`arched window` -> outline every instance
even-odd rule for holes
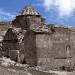
[[[66,48],[67,58],[70,57],[70,52],[71,48],[70,45],[67,45]]]

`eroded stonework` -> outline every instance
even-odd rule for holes
[[[8,27],[8,29],[3,37],[2,44],[2,49],[4,52],[4,56],[7,56],[16,61],[21,63],[25,63],[30,65],[31,66],[39,66],[43,67],[47,69],[51,69],[58,68],[65,66],[67,67],[68,66],[74,66],[75,64],[75,38],[74,40],[75,36],[75,29],[74,29],[75,27],[68,27],[55,24],[53,24],[47,25],[44,20],[45,20],[39,13],[35,11],[35,9],[31,6],[26,6],[16,17],[12,22],[12,26],[10,27]]]

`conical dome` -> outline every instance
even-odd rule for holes
[[[20,15],[39,15],[39,13],[30,5],[29,5],[24,8],[23,9],[19,14]]]

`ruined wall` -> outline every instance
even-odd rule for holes
[[[67,28],[58,27],[60,28],[55,28],[55,33],[53,34],[52,35],[53,49],[54,51],[55,49],[55,58],[65,58],[66,56],[66,46],[70,44],[69,37],[69,35],[70,37],[69,32]]]
[[[71,50],[71,56],[72,56],[71,60],[72,62],[70,63],[75,65],[75,30],[70,30],[70,40],[71,48],[72,52]]]
[[[26,63],[32,66],[36,66],[37,64],[37,59],[36,46],[36,37],[34,32],[30,30],[31,31],[27,31],[25,34],[24,39],[24,52],[21,53],[24,53],[25,57],[25,59]]]
[[[12,28],[9,28],[5,35],[3,39],[3,43],[2,47],[4,52],[4,56],[11,57],[13,54],[11,55],[10,56],[10,51],[14,50],[14,54],[16,49],[17,50],[19,50],[19,48],[18,39],[16,33],[14,33]],[[16,59],[17,53],[16,55],[15,53],[13,58],[14,59]]]
[[[47,69],[49,69],[58,68],[63,66],[67,66],[71,65],[71,66],[75,65],[75,42],[74,40],[75,36],[75,32],[70,30],[70,29],[62,27],[54,27],[54,31],[53,33],[43,32],[37,32],[32,30],[28,30],[25,32],[23,41],[24,45],[23,44],[24,48],[20,51],[20,56],[21,64],[24,60],[24,62],[32,66],[38,65],[43,67]],[[3,49],[7,50],[7,54],[8,53],[9,53],[8,51],[10,50],[19,50],[19,46],[18,44],[17,37],[16,33],[13,33],[11,27],[7,32],[5,36],[4,37],[3,45],[4,47]],[[15,58],[15,60],[17,55],[18,57],[17,52],[17,51],[15,52],[15,56],[16,54]],[[12,52],[14,55],[13,51]]]
[[[58,68],[59,67],[72,65],[73,67],[74,63],[73,59],[74,59],[74,55],[73,52],[74,54],[74,49],[75,49],[73,44],[74,40],[73,38],[75,37],[72,37],[74,34],[71,34],[69,29],[68,28],[60,27],[55,27],[54,30],[55,28],[55,32],[52,34],[38,34],[37,32],[36,37],[36,44],[37,56],[38,60],[37,58],[38,65],[40,65],[46,68],[51,68],[49,69],[54,68]],[[73,61],[72,63],[71,61],[72,61]],[[70,39],[71,38],[71,41]]]
[[[53,48],[54,52],[54,67],[57,68],[64,66],[67,66],[68,62],[66,61],[67,59],[67,46],[72,44],[70,42],[69,40],[70,36],[69,38],[70,35],[69,30],[67,28],[61,27],[55,27],[54,30],[55,28],[55,33],[53,34],[52,35]],[[71,54],[71,50],[69,50],[70,52]],[[70,56],[71,56],[71,55],[70,54]]]
[[[21,15],[23,16],[17,16],[15,20],[13,22],[13,27],[19,27],[17,28],[21,27],[23,29],[27,29],[25,30],[29,29],[38,28],[42,26],[43,24],[43,19],[39,16],[37,16],[33,15],[35,16],[31,15],[27,15],[29,16],[23,15],[25,16]]]
[[[36,33],[36,43],[37,57],[37,63],[38,65],[46,68],[50,66],[50,64],[51,66],[53,62],[51,62],[53,61],[52,56],[53,58],[54,51],[52,49],[53,44],[51,38],[49,34],[40,33]],[[51,60],[51,61],[50,61],[50,60]]]
[[[44,26],[41,26],[44,24],[44,20],[37,12],[37,15],[34,11],[34,15],[31,11],[32,9],[31,7],[26,9],[29,9],[24,11],[29,13],[27,14],[22,14],[15,17],[17,18],[13,21],[12,22],[13,24],[0,23],[0,29],[3,30],[7,29],[9,30],[6,33],[3,39],[3,50],[5,51],[5,55],[10,55],[8,56],[12,55],[12,57],[10,57],[16,59],[19,53],[19,57],[21,64],[24,60],[25,63],[30,65],[33,66],[38,65],[43,67],[47,69],[60,68],[58,67],[73,65],[71,66],[75,65],[75,40],[74,42],[75,38],[75,31],[73,31],[65,27],[55,27],[49,28],[50,30],[48,34],[48,30],[45,34],[42,30],[46,30],[42,28],[44,28]],[[9,27],[17,28],[21,28],[21,29],[26,31],[24,35],[24,37],[21,44],[19,46],[18,40],[17,33],[13,32],[13,30],[7,28],[11,28]],[[36,32],[39,30],[40,30],[40,32]],[[33,14],[28,14],[31,13]],[[40,29],[41,27],[41,31]],[[45,27],[46,29],[46,26]],[[36,31],[33,31],[34,30]],[[9,52],[10,51],[12,52]]]
[[[75,41],[74,40],[75,36],[75,32],[72,30],[66,28],[62,28],[58,27],[59,28],[55,28],[56,31],[57,32],[52,35],[53,46],[53,50],[55,50],[55,54],[54,52],[55,55],[54,60],[54,66],[57,67],[66,66],[70,66],[71,67],[72,65],[72,68],[75,64]]]
[[[28,28],[27,21],[24,17],[25,16],[16,16],[16,19],[11,23],[13,23],[13,27],[19,28],[26,29]]]
[[[42,23],[43,24],[41,16],[28,16],[27,18],[29,19],[30,27],[29,28],[31,29],[38,28],[42,27]]]

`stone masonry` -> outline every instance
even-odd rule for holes
[[[56,24],[52,24],[48,25],[45,23],[45,19],[30,5],[28,6],[26,6],[16,17],[12,22],[12,25],[10,29],[8,26],[8,30],[6,32],[4,37],[3,38],[3,46],[2,46],[4,53],[5,51],[4,55],[9,57],[14,60],[21,63],[25,63],[30,65],[31,66],[39,66],[43,67],[47,69],[51,69],[58,68],[64,66],[74,66],[75,64],[75,38],[74,40],[75,36],[75,27],[68,27]]]

